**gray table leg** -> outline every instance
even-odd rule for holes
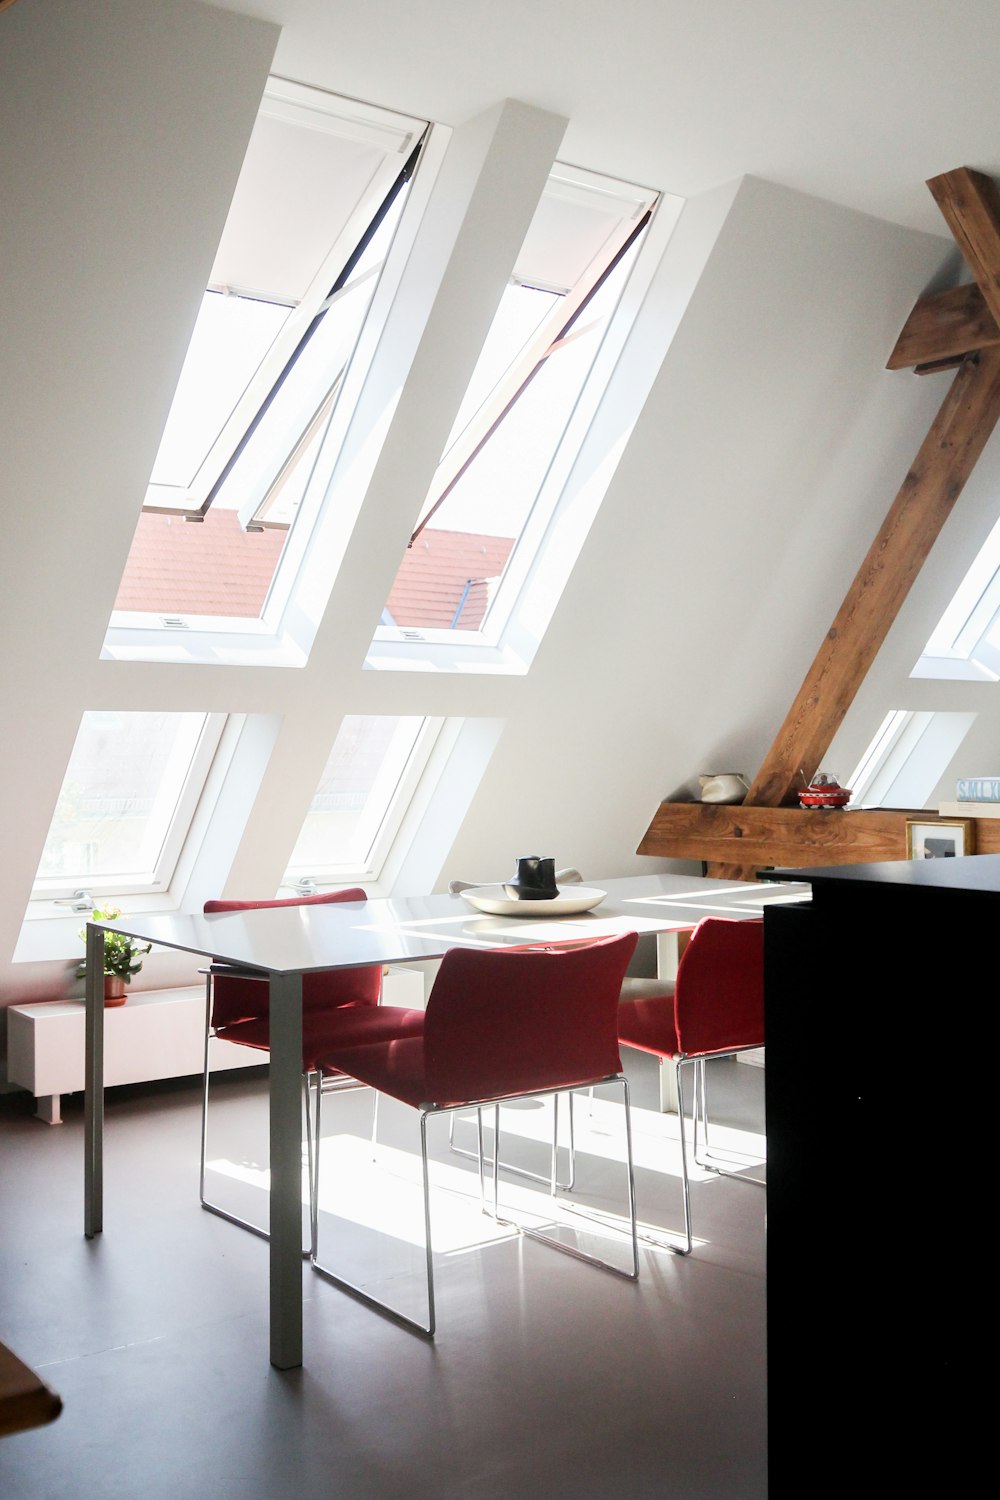
[[[657,955],[657,978],[672,980],[676,978],[679,961],[679,937],[677,930],[658,933],[656,941]],[[661,1058],[658,1072],[659,1083],[660,1111],[677,1113],[678,1105],[675,1070],[673,1063],[665,1063]]]
[[[88,922],[86,945],[85,1032],[85,1103],[84,1122],[85,1144],[84,1188],[84,1229],[86,1237],[91,1238],[103,1229],[104,1012],[104,929]]]
[[[302,1365],[302,1160],[301,1156],[302,986],[301,974],[270,975],[270,1061],[269,1080],[270,1102],[270,1361],[279,1370]]]

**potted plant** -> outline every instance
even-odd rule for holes
[[[150,951],[152,943],[141,944],[127,935],[110,931],[104,931],[104,988],[105,1006],[125,1004],[127,987],[132,977],[142,969],[142,957]],[[121,915],[119,908],[95,908],[92,913],[92,921],[112,921]],[[79,979],[86,976],[86,965],[84,960],[77,968],[76,974]],[[82,940],[86,943],[87,929],[84,925],[79,934]]]

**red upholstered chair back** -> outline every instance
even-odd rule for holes
[[[764,995],[763,920],[705,917],[696,927],[680,959],[675,988],[675,1024],[681,1051],[690,1056],[764,1044]]]
[[[568,948],[450,950],[442,960],[428,1000],[424,1030],[424,1053],[429,1102],[475,1101],[588,1083],[621,1072],[616,1015],[622,980],[637,943],[637,934],[630,933]]]
[[[382,974],[378,965],[306,974],[303,978],[303,1013],[323,1011],[346,1005],[377,1006],[381,992]],[[269,990],[267,982],[216,975],[213,983],[212,1024],[215,1028],[231,1025],[238,1021],[263,1017],[269,1013]],[[209,900],[204,905],[205,914],[277,907],[363,901],[367,899],[364,888],[351,888],[316,895],[257,901]]]

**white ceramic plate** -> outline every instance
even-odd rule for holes
[[[567,886],[553,899],[527,900],[510,899],[501,885],[489,885],[466,889],[460,895],[478,909],[491,915],[521,917],[565,916],[590,911],[606,898],[606,891],[579,885]]]

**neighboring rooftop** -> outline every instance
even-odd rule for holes
[[[286,537],[284,529],[243,532],[235,511],[213,507],[202,522],[191,524],[176,516],[145,512],[141,515],[115,606],[118,611],[255,618],[260,615]],[[488,603],[489,581],[500,577],[512,548],[514,539],[427,528],[405,554],[386,605],[393,623],[401,627],[478,629]]]

